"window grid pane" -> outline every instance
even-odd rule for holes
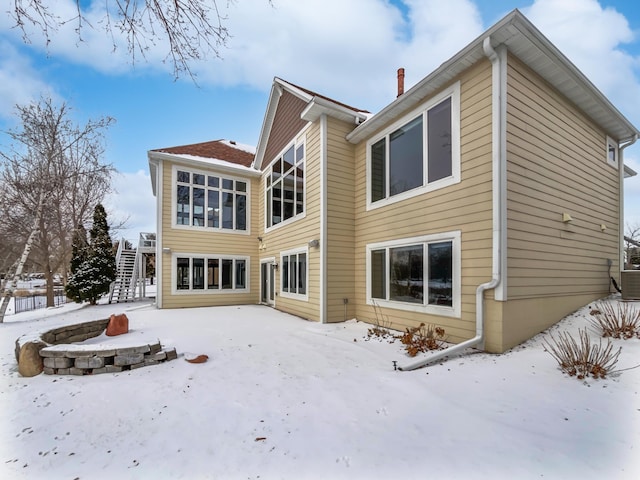
[[[423,270],[424,260],[423,256],[424,249],[422,245],[416,245],[389,249],[390,265],[390,277],[389,300],[411,303],[423,303]]]
[[[289,258],[290,257],[287,256],[283,257],[283,259],[282,264],[283,262],[282,269],[282,290],[285,292],[289,292]]]
[[[371,294],[373,298],[386,299],[386,286],[387,282],[386,275],[386,250],[375,250],[371,252]]]
[[[418,187],[423,185],[423,118],[422,115],[397,130],[390,135],[389,146],[389,195],[392,196]]]
[[[306,294],[306,277],[307,261],[306,257],[307,257],[306,253],[302,253],[298,255],[298,294]]]
[[[242,289],[246,288],[246,262],[243,260],[236,260],[235,289]]]
[[[233,260],[229,259],[222,259],[222,289],[233,289]]]
[[[428,183],[452,176],[452,136],[451,113],[451,98],[448,98],[428,111]]]
[[[192,261],[192,288],[200,290],[204,289],[204,258],[193,258]]]
[[[219,277],[220,273],[219,266],[219,259],[208,259],[208,266],[207,279],[208,277],[207,287],[210,289],[219,289]]]
[[[371,200],[374,201],[380,200],[386,197],[386,139],[382,139],[374,144],[371,148]]]
[[[429,287],[428,304],[451,306],[453,305],[453,272],[452,251],[453,247],[452,242],[430,243],[428,249],[428,263],[429,278],[428,283]]]
[[[177,258],[176,263],[177,267],[176,276],[177,280],[177,284],[176,288],[179,290],[187,290],[190,288],[189,281],[189,272],[190,268],[189,263],[190,263],[189,258]]]

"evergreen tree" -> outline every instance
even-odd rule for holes
[[[75,275],[79,270],[82,265],[88,258],[88,247],[87,234],[86,230],[82,224],[79,224],[74,231],[72,241],[72,256],[70,264],[70,276],[65,289],[66,296],[75,302],[81,302],[80,288]]]
[[[77,288],[78,294],[77,301],[89,301],[93,306],[101,296],[109,291],[110,285],[115,279],[116,273],[116,265],[105,211],[103,205],[99,204],[94,208],[93,225],[90,231],[90,241],[86,258],[68,280],[73,289]]]

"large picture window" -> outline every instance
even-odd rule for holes
[[[432,311],[449,315],[458,314],[460,302],[459,232],[448,233],[371,245],[367,246],[367,277],[368,303],[379,302],[389,307],[428,312]]]
[[[368,143],[368,191],[369,205],[373,207],[399,200],[436,188],[459,182],[459,84],[457,84],[433,99],[420,111],[415,112],[391,128],[382,138],[378,138]]]
[[[287,296],[297,298],[302,297],[307,298],[308,256],[307,249],[285,252],[281,256],[281,295],[287,297]]]
[[[179,169],[176,176],[176,225],[226,230],[247,231],[247,205],[248,185],[247,181],[200,173]]]
[[[175,259],[175,291],[184,291],[212,293],[229,290],[233,291],[240,290],[246,291],[247,287],[248,265],[249,261],[248,257],[231,257],[177,255]]]
[[[283,154],[276,159],[267,170],[265,195],[266,213],[266,227],[269,228],[303,214],[305,210],[305,146],[303,142],[299,142],[290,145]]]

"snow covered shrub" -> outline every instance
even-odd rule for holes
[[[419,353],[423,353],[432,350],[437,350],[442,349],[445,339],[445,329],[430,324],[428,325],[422,323],[417,327],[407,328],[405,333],[399,338],[409,356],[414,357]]]
[[[600,332],[603,337],[609,337],[621,339],[629,339],[635,337],[640,338],[640,310],[635,309],[628,303],[616,302],[615,304],[611,302],[601,302],[596,305],[596,309],[591,311],[592,318],[591,322],[594,327]]]
[[[553,356],[558,363],[561,370],[571,376],[576,376],[579,380],[591,375],[594,378],[604,378],[609,374],[615,373],[614,367],[617,363],[621,350],[614,351],[612,342],[608,338],[605,346],[600,339],[597,344],[592,344],[586,329],[578,329],[579,342],[568,332],[560,332],[557,339],[551,335],[551,341],[545,340],[544,350]]]
[[[106,212],[101,204],[97,204],[94,210],[93,225],[90,231],[90,242],[82,246],[82,231],[78,229],[79,235],[77,239],[78,247],[72,260],[71,271],[66,290],[67,295],[76,302],[89,301],[93,306],[101,296],[109,291],[110,285],[115,279],[116,271],[115,257],[112,250],[112,243],[110,238]]]

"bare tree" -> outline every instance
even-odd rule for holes
[[[633,224],[626,224],[624,239],[626,263],[625,268],[633,268],[632,265],[640,263],[640,224],[637,223]]]
[[[86,223],[91,217],[94,208],[110,190],[110,178],[114,170],[112,165],[103,163],[101,158],[104,152],[104,131],[114,120],[108,117],[89,121],[83,126],[75,124],[70,117],[70,108],[64,103],[58,107],[48,98],[43,98],[39,102],[17,107],[21,123],[20,129],[6,132],[15,143],[8,152],[0,152],[2,161],[0,201],[0,236],[10,237],[23,246],[14,276],[21,274],[28,256],[35,266],[44,272],[47,283],[47,306],[53,306],[53,274],[60,271],[66,274],[71,252],[71,236],[77,225]],[[5,312],[0,309],[0,322]],[[6,302],[2,302],[2,309],[6,309]],[[10,285],[7,294],[15,287]]]
[[[220,58],[220,48],[226,45],[229,33],[224,24],[226,17],[220,13],[217,0],[102,0],[104,4],[104,17],[100,22],[107,35],[111,36],[115,50],[117,46],[116,36],[121,33],[126,39],[129,53],[134,63],[138,56],[145,58],[148,50],[164,40],[168,45],[167,59],[172,63],[175,78],[185,73],[194,78],[190,63],[205,58],[210,53]],[[79,40],[82,40],[82,32],[87,26],[93,28],[79,0],[75,0],[76,10],[73,18],[61,18],[53,13],[50,5],[53,1],[41,0],[14,0],[11,12],[17,27],[22,30],[25,42],[30,41],[26,26],[33,26],[41,30],[48,44],[51,40],[52,33],[66,23],[75,22]]]

